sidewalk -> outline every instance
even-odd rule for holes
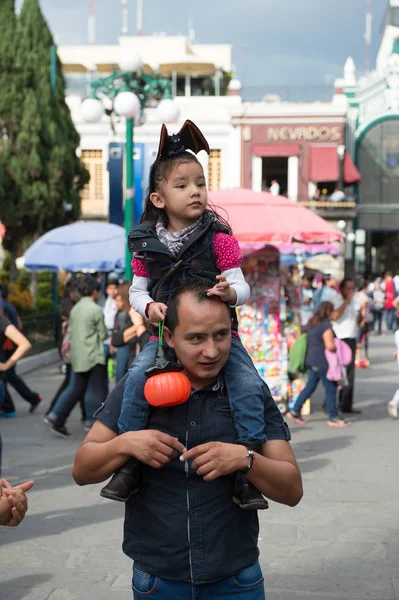
[[[371,368],[357,372],[356,406],[364,410],[346,430],[329,429],[321,409],[322,395],[315,397],[309,422],[303,426],[292,424],[293,446],[303,474],[305,495],[300,505],[293,509],[271,503],[271,510],[261,513],[260,557],[265,576],[268,600],[399,600],[399,513],[398,509],[399,483],[398,453],[399,423],[388,419],[386,405],[399,385],[399,374],[393,357],[393,338],[386,336],[371,339]],[[83,437],[78,408],[70,422],[73,440],[65,440],[53,436],[42,419],[46,407],[40,408],[40,414],[32,417],[27,414],[28,405],[17,398],[18,418],[0,422],[4,445],[4,476],[14,482],[32,477],[37,481],[30,495],[29,517],[18,529],[0,529],[0,600],[131,600],[131,564],[121,551],[123,506],[101,499],[98,493],[100,486],[80,488],[73,483],[70,472],[75,451]],[[25,379],[49,401],[61,379],[57,365],[28,374]]]

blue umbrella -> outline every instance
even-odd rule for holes
[[[51,230],[37,240],[25,253],[25,267],[31,270],[56,271],[63,269],[74,272],[83,270],[106,271],[112,271],[116,264],[125,265],[125,248],[126,238],[124,228],[110,223],[90,221],[80,221],[73,224]]]

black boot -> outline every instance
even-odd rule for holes
[[[101,490],[100,495],[105,498],[121,502],[125,502],[138,491],[139,487],[140,462],[135,458],[131,458],[116,472],[106,486]]]
[[[254,485],[250,483],[244,474],[237,471],[234,489],[233,500],[242,510],[262,510],[270,508],[268,502]],[[245,443],[244,445],[248,448],[258,453],[261,453],[262,443]]]

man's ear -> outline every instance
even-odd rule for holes
[[[165,206],[164,200],[162,198],[159,193],[155,192],[154,192],[150,194],[150,199],[154,206],[159,209],[163,209]]]
[[[174,342],[173,334],[166,326],[164,329],[163,335],[165,340],[170,348],[174,348],[175,347]]]

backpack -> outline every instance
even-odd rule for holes
[[[307,348],[307,334],[302,334],[295,342],[289,353],[289,357],[288,370],[289,375],[295,377],[299,373],[306,373],[306,368],[305,363]]]

